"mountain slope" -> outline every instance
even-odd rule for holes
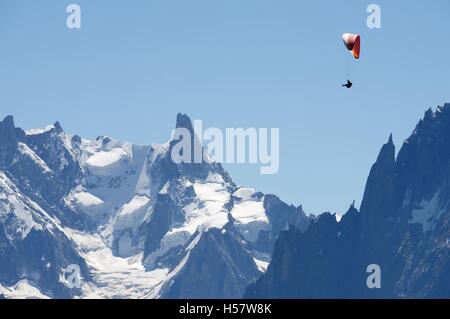
[[[63,298],[75,296],[109,298],[241,297],[246,286],[259,276],[270,259],[274,243],[280,232],[291,224],[305,230],[309,221],[302,209],[285,204],[275,196],[262,194],[253,189],[236,186],[221,165],[211,160],[195,134],[191,121],[186,115],[178,114],[176,126],[190,132],[191,155],[198,151],[206,155],[199,163],[175,163],[172,159],[172,150],[184,137],[173,136],[167,143],[139,146],[102,136],[94,140],[88,140],[65,132],[58,122],[43,129],[25,131],[15,127],[12,117],[7,117],[0,125],[0,180],[5,186],[0,194],[6,194],[0,203],[0,253],[11,262],[0,269],[0,282],[8,298],[20,293],[20,287],[34,287],[26,290],[34,297],[35,288],[43,295],[55,298]],[[69,290],[60,277],[62,270],[73,263],[80,266],[83,280],[81,289]],[[199,264],[206,260],[204,271],[212,273],[208,280],[197,271]],[[47,265],[53,271],[42,280]],[[43,258],[38,266],[35,253]],[[213,270],[220,266],[221,274]]]
[[[0,258],[2,262],[0,266],[0,283],[7,286],[16,285],[25,279],[27,280],[27,285],[37,286],[44,295],[52,297],[67,298],[80,294],[79,289],[68,289],[60,279],[62,270],[73,264],[79,265],[84,279],[89,280],[90,276],[84,261],[73,246],[71,241],[65,235],[59,222],[50,216],[37,204],[25,196],[4,173],[0,171]]]

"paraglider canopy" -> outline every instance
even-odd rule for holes
[[[360,36],[356,34],[346,33],[344,33],[342,37],[345,45],[348,50],[351,51],[355,59],[359,59],[360,55]]]

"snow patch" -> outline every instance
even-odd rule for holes
[[[91,172],[97,175],[110,175],[111,170],[117,169],[120,165],[123,159],[124,159],[128,156],[126,152],[121,148],[114,148],[109,151],[104,151],[102,150],[94,154],[87,159],[86,165]]]
[[[27,204],[34,204],[32,203],[28,203],[27,199],[23,197],[15,186],[4,173],[0,172],[0,223],[11,214],[15,216],[14,230],[13,231],[20,235],[21,239],[25,239],[33,228],[37,230],[41,230],[43,229],[42,225],[36,222],[33,217],[34,212],[33,209],[35,207],[30,208]]]
[[[44,128],[42,128],[30,129],[25,132],[27,136],[28,135],[30,136],[33,135],[39,135],[50,131],[56,127],[53,125],[49,125]]]
[[[41,293],[41,291],[25,279],[24,279],[17,282],[14,286],[10,287],[5,287],[0,284],[0,294],[4,294],[7,299],[50,299],[50,297],[45,295]]]
[[[16,214],[15,215],[24,222],[17,228],[17,232],[21,234],[22,239],[25,239],[28,235],[30,231],[34,228],[38,230],[43,230],[42,225],[35,223],[33,219],[32,214],[30,210],[23,202],[18,200],[16,196],[11,195],[7,198],[13,209],[11,212]]]
[[[234,205],[232,211],[232,215],[239,223],[243,224],[247,224],[255,222],[269,223],[268,219],[265,213],[265,210],[263,205],[263,201],[257,200],[259,201],[253,200],[246,200]]]
[[[104,204],[103,200],[102,200],[95,196],[87,192],[79,192],[74,195],[74,199],[77,203],[78,204],[84,207],[95,206],[101,205]]]
[[[409,223],[417,223],[421,224],[424,232],[431,231],[434,227],[435,222],[443,212],[443,208],[440,205],[440,199],[439,192],[436,192],[430,200],[423,200],[419,208],[412,211],[412,219]]]
[[[257,192],[256,191],[254,188],[241,187],[233,193],[233,196],[242,200],[251,200],[253,195]]]
[[[20,153],[29,158],[38,165],[42,169],[44,173],[49,173],[53,172],[51,170],[43,160],[37,155],[36,155],[34,151],[30,149],[27,145],[19,141],[18,145],[18,149]]]
[[[101,213],[104,207],[104,201],[90,193],[85,191],[81,191],[74,194],[69,195],[68,200],[77,211],[84,213],[88,215],[93,216],[97,215]]]
[[[130,202],[124,205],[121,209],[119,213],[119,216],[124,216],[133,214],[140,209],[141,209],[146,206],[149,202],[150,201],[148,197],[144,196],[134,196]]]
[[[264,208],[264,198],[257,199],[255,195],[256,193],[254,189],[248,188],[240,188],[232,195],[235,198],[233,207],[231,211],[232,216],[236,220],[238,228],[246,240],[254,243],[258,238],[259,232],[263,230],[270,230],[270,224]]]
[[[119,237],[118,246],[118,254],[121,256],[128,256],[136,254],[136,247],[134,247],[132,237],[131,239],[129,231],[123,232],[128,229],[135,233],[144,220],[150,200],[147,196],[141,196],[135,195],[131,201],[122,206],[113,224],[115,237]]]
[[[173,228],[165,234],[161,241],[159,249],[150,254],[145,261],[146,266],[151,268],[157,266],[155,263],[157,259],[173,248],[179,246],[184,246],[195,232],[203,233],[207,231],[211,228],[217,228],[221,229],[228,221],[228,213],[224,206],[229,200],[230,196],[226,189],[226,185],[220,182],[214,182],[194,181],[193,183],[188,180],[181,180],[180,183],[186,188],[192,186],[196,195],[192,202],[184,206],[183,210],[185,221],[182,225]],[[211,174],[209,180],[218,181],[222,181],[222,179],[215,177]]]
[[[265,273],[267,270],[269,264],[270,263],[256,258],[253,258],[255,263],[256,264],[259,271],[263,273]]]

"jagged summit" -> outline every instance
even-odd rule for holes
[[[378,165],[382,165],[386,164],[387,165],[391,164],[395,162],[395,146],[393,142],[392,132],[389,136],[387,143],[384,144],[381,149],[378,156],[376,163]]]
[[[64,132],[63,128],[62,127],[59,122],[60,121],[56,121],[53,125],[53,126],[58,133],[60,133]]]
[[[10,137],[13,135],[15,135],[15,127],[14,120],[13,116],[9,115],[2,120],[4,121],[0,121],[0,132],[9,136]]]
[[[20,136],[24,134],[22,130],[15,128],[14,120],[13,116],[9,115],[4,118],[4,121],[0,121],[0,149],[7,149],[12,150],[17,144],[18,139],[20,139]],[[2,155],[0,152],[0,157],[7,157],[12,154],[7,155],[4,151]]]
[[[10,127],[14,127],[14,117],[11,115],[9,115],[5,117],[2,122],[3,124],[4,125]]]
[[[185,128],[191,132],[191,133],[194,132],[192,122],[189,116],[185,114],[179,113],[178,112],[176,119],[176,128]]]

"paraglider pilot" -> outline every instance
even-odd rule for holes
[[[347,79],[347,83],[342,85],[342,86],[347,88],[351,88],[353,84],[348,80]]]

